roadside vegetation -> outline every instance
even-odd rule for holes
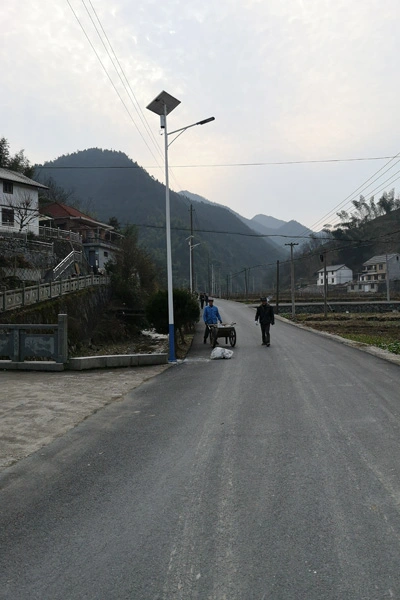
[[[329,314],[326,319],[323,314],[297,314],[294,320],[290,314],[279,314],[283,317],[310,328],[336,335],[357,342],[377,347],[388,351],[395,354],[400,354],[400,312],[394,312],[392,313],[365,313],[361,314],[341,313],[335,313]]]

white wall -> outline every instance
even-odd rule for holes
[[[32,208],[38,214],[38,192],[37,188],[31,187],[13,182],[13,193],[11,194],[3,192],[3,179],[0,183],[0,230],[19,232],[20,228],[19,220],[17,211],[14,211],[14,226],[7,225],[3,225],[2,220],[2,212],[3,208],[8,209],[12,208],[22,203],[28,194],[32,201]],[[36,214],[26,227],[22,228],[22,232],[31,231],[38,236],[39,230],[39,215]]]

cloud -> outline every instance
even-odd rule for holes
[[[169,117],[170,125],[178,128],[214,114],[216,122],[187,132],[171,148],[171,162],[177,164],[236,163],[327,158],[396,153],[399,136],[397,115],[399,43],[396,28],[400,11],[398,0],[353,0],[283,0],[275,3],[262,0],[241,0],[239,11],[237,0],[170,1],[164,4],[148,0],[136,6],[129,0],[99,0],[95,3],[72,0],[60,4],[49,0],[21,0],[17,3],[1,3],[0,20],[7,24],[0,39],[0,64],[2,75],[1,113],[6,116],[1,134],[8,138],[14,151],[25,148],[32,161],[42,161],[79,149],[96,146],[120,149],[144,166],[162,165],[162,145],[158,119],[144,108],[164,88],[183,102]],[[335,185],[330,182],[331,169],[322,168],[285,170],[274,168],[179,169],[174,174],[181,187],[231,206],[235,210],[246,209],[246,216],[262,212],[266,201],[285,195],[293,217],[300,221],[305,212],[315,215],[348,194],[348,183],[374,170],[377,165],[351,166],[352,174],[336,166]],[[328,180],[331,184],[323,203],[310,199],[310,188],[318,196]],[[114,60],[109,57],[95,30],[93,20]],[[299,215],[299,202],[292,202],[294,186],[303,208]],[[123,80],[123,84],[113,66],[113,61]],[[96,17],[107,34],[107,41]]]

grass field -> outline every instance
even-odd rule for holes
[[[295,322],[311,328],[340,336],[355,341],[364,343],[384,349],[396,354],[400,354],[400,313],[395,312],[391,313],[368,313],[364,314],[334,313],[328,314],[326,319],[323,314],[300,314],[296,315]],[[281,314],[281,316],[293,321],[291,314]]]

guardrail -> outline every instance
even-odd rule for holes
[[[73,277],[52,282],[11,290],[7,290],[0,292],[0,312],[3,312],[49,300],[90,287],[98,285],[108,285],[111,279],[107,276],[90,274],[85,276]]]

